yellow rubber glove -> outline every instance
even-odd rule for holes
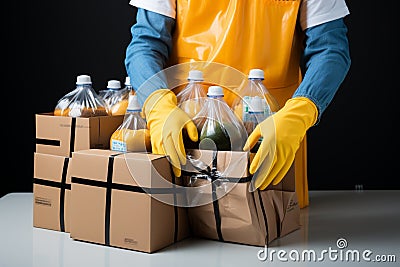
[[[259,148],[251,163],[249,171],[252,175],[258,170],[254,183],[255,188],[263,190],[272,182],[273,185],[278,184],[286,174],[294,160],[296,152],[308,129],[317,122],[318,110],[314,103],[306,97],[297,97],[288,100],[282,109],[277,112],[260,123],[258,125],[250,135],[247,140],[243,150],[248,150],[254,146],[261,137],[263,137]]]
[[[147,124],[149,129],[152,148],[152,153],[157,154],[169,155],[175,176],[180,177],[181,175],[181,165],[186,165],[186,154],[183,141],[182,129],[186,129],[187,132],[190,139],[195,142],[198,140],[198,134],[196,126],[187,114],[177,106],[177,99],[175,94],[168,89],[159,89],[152,93],[146,100],[143,106],[142,112],[147,121]]]

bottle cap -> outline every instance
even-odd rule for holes
[[[140,103],[139,103],[137,95],[134,95],[130,94],[129,97],[128,101],[128,105],[127,110],[132,111],[140,111],[141,109]]]
[[[251,69],[249,72],[248,78],[251,79],[264,79],[264,71],[261,69]]]
[[[255,96],[251,98],[249,105],[249,111],[252,112],[262,112],[264,111],[264,107],[263,100],[262,98],[258,96]]]
[[[130,77],[128,75],[125,79],[125,85],[130,86],[131,85],[130,81]]]
[[[92,78],[88,75],[80,75],[78,76],[77,77],[76,84],[92,84],[91,79]]]
[[[210,86],[208,89],[207,96],[224,96],[223,89],[221,86]]]
[[[107,88],[114,89],[120,89],[121,87],[120,81],[116,80],[109,80],[107,86]]]
[[[203,72],[198,70],[193,70],[189,71],[189,74],[187,79],[189,80],[193,80],[204,81],[203,76]]]

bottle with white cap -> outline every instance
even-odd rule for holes
[[[126,76],[124,84],[125,85],[124,90],[127,90],[130,94],[134,94],[133,86],[131,84],[130,77],[128,76]]]
[[[126,111],[128,104],[128,99],[129,91],[125,88],[127,87],[121,88],[121,84],[119,80],[116,80],[112,79],[114,80],[109,80],[107,83],[107,87],[106,92],[103,96],[103,100],[105,101],[108,106],[109,111],[110,115],[124,115]]]
[[[193,118],[200,110],[204,104],[206,97],[205,90],[203,82],[204,80],[203,76],[203,72],[199,70],[190,70],[187,78],[188,84],[177,94],[178,106],[188,114],[190,118]]]
[[[103,99],[109,107],[115,104],[114,96],[121,88],[121,86],[120,81],[116,80],[108,80],[107,82],[106,91],[104,95],[103,94]]]
[[[92,85],[91,75],[78,75],[76,79],[76,85],[74,90],[72,90],[61,98],[58,101],[54,110],[54,115],[57,116],[84,117],[103,116],[108,115],[108,110],[106,104],[101,97],[97,94]]]
[[[238,97],[233,101],[232,108],[237,116],[243,120],[246,120],[246,116],[249,114],[251,100],[256,96],[261,98],[263,102],[264,108],[264,114],[265,118],[271,115],[279,110],[279,105],[275,98],[272,96],[263,83],[264,79],[264,71],[261,69],[251,69],[248,75],[248,79],[244,86],[238,89]]]
[[[130,94],[129,97],[128,105],[124,119],[122,123],[116,130],[112,135],[110,139],[110,146],[111,150],[125,152],[129,151],[134,152],[147,152],[151,150],[150,139],[150,135],[147,126],[146,122],[141,116],[141,107],[137,98],[137,95]]]
[[[235,115],[224,99],[224,92],[222,86],[209,86],[207,94],[207,100],[201,110],[193,119],[193,120],[197,127],[199,132],[199,149],[229,151],[242,151],[243,146],[247,138],[246,130],[242,122]]]

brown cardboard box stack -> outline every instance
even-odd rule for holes
[[[119,153],[109,149],[109,141],[112,134],[123,121],[123,116],[107,116],[84,118],[78,118],[54,116],[50,114],[36,114],[36,151],[34,155],[34,187],[33,226],[68,233],[72,239],[151,253],[189,236],[188,220],[186,209],[165,203],[172,203],[183,196],[177,194],[173,186],[175,181],[169,162],[165,156],[142,153]],[[139,186],[136,182],[137,177],[149,182]],[[155,179],[157,175],[159,179],[157,184]],[[154,199],[152,195],[160,196]]]
[[[69,205],[71,184],[67,174],[69,169],[69,165],[72,152],[84,149],[97,148],[109,148],[109,139],[111,135],[115,130],[123,121],[123,115],[115,116],[107,116],[84,118],[78,118],[55,116],[50,113],[44,113],[35,115],[36,137],[36,148],[34,156],[33,192],[34,196],[33,207],[33,225],[36,227],[65,232],[69,232]]]
[[[180,179],[174,177],[167,157],[148,153],[121,153],[109,150],[109,137],[123,121],[123,116],[116,116],[83,118],[57,117],[50,114],[36,114],[36,151],[34,157],[34,226],[69,233],[74,240],[88,242],[151,253],[192,235],[209,239],[258,246],[262,246],[299,228],[300,212],[295,191],[293,167],[279,185],[269,187],[265,190],[252,190],[248,166],[253,155],[247,152],[187,150],[192,159],[187,164]],[[177,190],[175,185],[201,189],[199,194],[195,196]],[[188,204],[187,208],[174,204],[183,199]],[[201,162],[207,169],[199,170],[195,162]],[[197,206],[199,199],[207,201]]]

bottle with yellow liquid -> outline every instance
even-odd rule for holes
[[[203,72],[199,70],[190,70],[187,78],[188,84],[177,94],[178,106],[179,107],[188,114],[190,118],[194,118],[196,114],[200,111],[203,106],[206,99],[206,91],[202,83],[204,80],[203,76]]]
[[[97,94],[92,85],[91,75],[79,75],[76,79],[76,85],[75,89],[69,92],[61,98],[59,100],[57,103],[53,113],[56,116],[83,117],[108,116],[108,109],[106,104],[102,98]]]
[[[137,96],[130,94],[128,106],[122,123],[112,135],[110,139],[110,146],[111,150],[125,152],[150,152],[151,150],[150,135],[147,126],[146,121],[140,116],[141,107],[138,101]]]
[[[120,81],[116,80],[109,80],[107,85],[107,89],[105,94],[103,95],[103,99],[106,103],[108,106],[109,111],[110,115],[123,115],[125,114],[127,109],[128,103],[129,89],[128,91],[127,87],[121,88],[121,84]]]

